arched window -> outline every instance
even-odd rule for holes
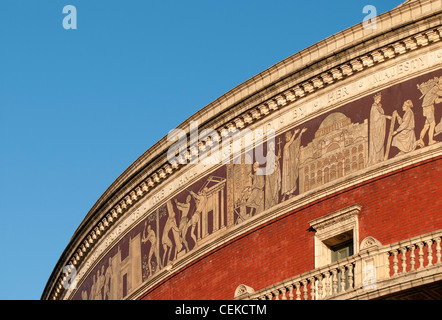
[[[324,170],[324,180],[323,178],[324,183],[328,183],[329,181],[329,169],[327,166]]]
[[[317,176],[316,181],[317,181],[316,185],[318,186],[322,185],[322,170],[318,170],[317,172]]]
[[[358,163],[356,155],[355,154],[352,158],[352,171],[356,171],[358,168]]]
[[[330,181],[332,181],[336,179],[337,177],[336,166],[334,163],[331,167],[330,176]]]
[[[315,174],[313,171],[311,174],[310,184],[310,188],[312,189],[314,188],[316,183],[314,182],[316,182],[315,179]]]
[[[364,169],[365,165],[364,166],[365,160],[364,161],[364,156],[361,152],[361,154],[359,154],[359,170]]]
[[[338,167],[338,178],[344,177],[342,176],[344,175],[343,168],[343,163],[344,162],[340,161],[338,163],[337,169]]]

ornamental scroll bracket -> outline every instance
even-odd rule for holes
[[[250,295],[251,294],[255,293],[255,290],[252,288],[243,284],[242,284],[238,286],[235,291],[234,296],[235,299],[243,295],[248,294]]]

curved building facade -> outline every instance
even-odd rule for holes
[[[377,18],[375,29],[359,24],[332,36],[280,62],[238,86],[196,113],[139,157],[105,192],[83,220],[56,265],[42,295],[42,299],[81,299],[85,300],[132,299],[401,299],[442,298],[442,271],[441,256],[442,214],[442,128],[442,0],[410,0]]]

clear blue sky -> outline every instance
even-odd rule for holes
[[[90,0],[2,0],[0,7],[0,203],[0,244],[1,248],[0,279],[0,299],[39,299],[53,268],[77,227],[98,198],[119,175],[146,150],[191,115],[234,87],[285,58],[327,37],[363,21],[366,15],[362,12],[364,5],[375,5],[378,15],[395,7],[403,0],[326,0],[310,1],[288,0]],[[65,5],[74,5],[77,10],[77,30],[64,30],[62,23],[64,16],[62,10]]]

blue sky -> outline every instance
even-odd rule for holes
[[[0,7],[0,201],[0,245],[2,256],[0,266],[0,299],[38,300],[55,265],[74,232],[94,203],[116,178],[146,150],[194,113],[229,90],[285,58],[327,37],[363,21],[366,14],[362,12],[365,5],[375,5],[378,14],[395,8],[403,0],[325,0],[311,1],[289,0],[105,0],[3,0]],[[63,29],[64,5],[74,5],[77,10],[77,30]]]

